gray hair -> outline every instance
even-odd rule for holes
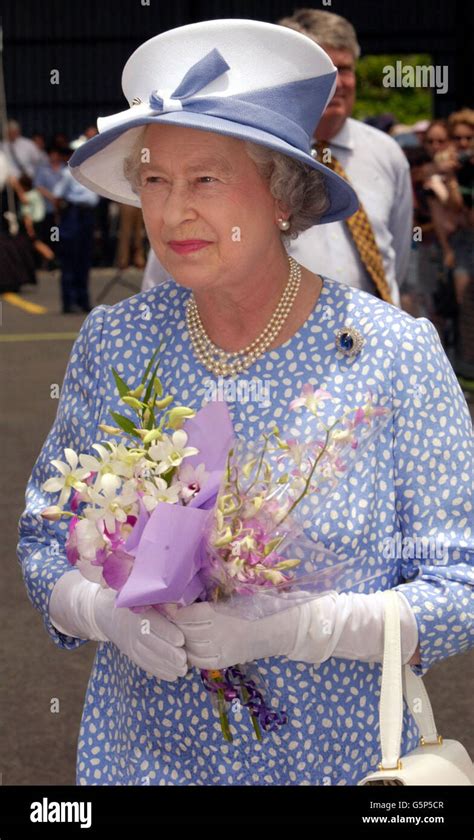
[[[290,239],[295,239],[298,235],[319,222],[320,218],[330,206],[324,175],[302,162],[261,145],[245,140],[245,147],[250,158],[254,161],[260,174],[268,183],[271,194],[276,199],[289,211],[290,228],[286,234]]]
[[[295,11],[292,16],[283,18],[278,21],[279,24],[308,36],[321,46],[325,46],[337,50],[348,50],[352,55],[355,61],[360,57],[361,50],[354,27],[348,20],[341,16],[327,11],[305,8]]]
[[[294,239],[301,233],[316,224],[330,205],[324,175],[302,162],[261,145],[248,141],[243,141],[247,153],[255,164],[259,173],[267,182],[272,196],[277,199],[289,214],[290,227],[288,231],[282,232],[284,238]],[[124,160],[123,169],[124,175],[130,184],[132,191],[138,194],[140,187],[140,167],[146,126],[138,134],[129,154]]]

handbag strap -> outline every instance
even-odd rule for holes
[[[383,593],[385,601],[384,647],[381,690],[379,713],[380,737],[383,769],[395,769],[399,763],[403,718],[403,695],[418,726],[423,743],[438,743],[438,737],[431,705],[426,689],[421,678],[416,676],[409,665],[402,666],[399,600],[396,591],[388,590]]]
[[[435,743],[439,741],[436,725],[433,712],[426,688],[421,677],[414,674],[410,665],[405,665],[403,669],[404,693],[406,701],[419,729],[420,735],[424,743]]]

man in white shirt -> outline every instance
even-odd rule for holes
[[[388,135],[351,117],[355,102],[356,88],[355,63],[361,52],[355,32],[348,20],[329,12],[310,9],[301,9],[279,23],[310,37],[326,51],[339,71],[335,93],[315,131],[315,139],[322,142],[343,167],[367,214],[382,259],[393,305],[400,305],[399,288],[407,271],[412,236],[413,214],[411,181],[408,162],[398,144]],[[346,222],[337,222],[313,227],[301,234],[289,247],[289,254],[315,273],[322,273],[348,285],[376,294],[373,281],[361,260]]]
[[[18,179],[24,172],[33,180],[38,165],[48,162],[47,154],[40,149],[33,141],[21,135],[21,127],[17,121],[13,120],[9,120],[7,124],[7,140],[0,145],[6,155],[9,163],[11,175]]]

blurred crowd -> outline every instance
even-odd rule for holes
[[[88,276],[91,267],[115,266],[120,271],[132,266],[143,270],[149,250],[140,209],[117,203],[101,197],[76,182],[66,165],[75,148],[98,132],[95,127],[88,127],[80,137],[71,141],[62,132],[49,138],[40,133],[25,138],[17,121],[9,120],[5,140],[0,146],[0,292],[17,291],[25,284],[36,284],[36,271],[61,269],[60,292],[63,312],[90,311]],[[474,110],[465,108],[450,115],[446,120],[422,121],[412,126],[398,125],[391,114],[370,118],[365,123],[393,137],[405,154],[410,167],[414,209],[412,243],[405,277],[397,277],[402,308],[414,315],[428,317],[436,326],[456,372],[467,379],[474,379],[473,181],[474,165]]]
[[[79,184],[72,177],[67,165],[73,151],[97,133],[95,126],[88,127],[80,137],[70,141],[63,132],[46,139],[45,134],[35,133],[29,138],[23,136],[19,123],[11,119],[7,125],[6,140],[0,144],[0,192],[1,208],[0,231],[0,292],[17,291],[25,284],[37,284],[36,270],[61,270],[60,290],[63,313],[90,310],[88,279],[90,268],[115,266],[122,271],[132,265],[139,269],[145,268],[147,246],[141,210],[103,198]]]
[[[453,113],[445,120],[421,121],[412,126],[399,125],[389,113],[368,120],[372,125],[390,134],[401,146],[409,162],[414,203],[413,236],[408,271],[400,283],[401,301],[402,308],[414,315],[428,317],[436,326],[458,372],[471,379],[474,375],[474,217],[473,204],[474,182],[474,109],[464,108]]]

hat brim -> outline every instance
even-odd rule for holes
[[[298,160],[324,175],[330,205],[328,209],[315,223],[323,224],[343,220],[353,215],[359,209],[359,202],[355,192],[348,182],[313,157],[272,134],[251,126],[212,116],[180,110],[154,116],[142,116],[125,122],[93,137],[76,150],[69,161],[69,167],[76,180],[98,194],[117,202],[141,207],[140,199],[133,191],[123,172],[124,159],[128,156],[141,129],[148,124],[180,126],[229,136],[259,144]]]

